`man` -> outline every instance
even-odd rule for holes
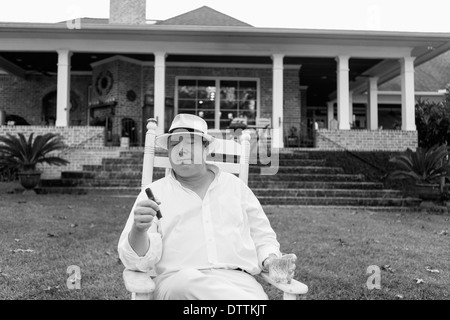
[[[247,185],[234,175],[223,172],[215,165],[206,163],[207,154],[213,151],[217,143],[212,136],[207,134],[207,124],[202,118],[187,114],[179,114],[174,119],[168,134],[159,135],[156,139],[156,145],[168,150],[169,158],[172,168],[168,176],[154,182],[150,186],[158,202],[150,201],[144,192],[140,193],[134,205],[120,238],[118,248],[120,258],[126,268],[147,272],[151,271],[155,276],[155,299],[230,299],[237,300],[264,299],[268,298],[262,287],[253,276],[267,269],[273,259],[281,256],[280,247],[275,234],[259,202]],[[155,217],[158,210],[163,214],[161,220]],[[295,264],[290,271],[293,276]]]

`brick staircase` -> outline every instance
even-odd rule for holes
[[[383,189],[383,184],[374,182],[367,182],[362,174],[355,175],[345,174],[342,168],[327,166],[324,160],[310,158],[310,152],[282,152],[279,156],[279,169],[276,175],[261,175],[262,165],[251,165],[248,184],[263,205],[357,206],[372,207],[412,207],[420,205],[420,199],[412,198],[405,198],[400,191]],[[41,192],[54,193],[87,193],[91,192],[121,195],[137,195],[140,189],[140,181],[142,173],[142,152],[122,152],[119,158],[104,158],[101,165],[85,165],[81,172],[62,172],[62,180],[43,180]],[[164,176],[164,169],[155,168],[154,179],[158,179]]]

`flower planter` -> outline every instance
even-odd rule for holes
[[[18,174],[19,180],[21,184],[26,190],[30,190],[35,188],[40,183],[41,177],[41,172],[19,172]]]

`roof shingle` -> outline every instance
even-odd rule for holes
[[[415,68],[415,91],[428,91],[435,92],[442,89],[445,89],[450,82],[450,51],[448,51],[430,60]],[[401,91],[401,78],[399,76],[379,86],[379,91]]]

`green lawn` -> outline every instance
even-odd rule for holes
[[[283,252],[293,252],[298,256],[297,279],[308,285],[310,290],[305,299],[400,299],[399,294],[404,299],[450,299],[450,254],[450,216],[413,212],[398,213],[377,211],[310,208],[266,207],[266,211],[281,243]],[[96,195],[27,195],[7,194],[0,187],[0,299],[129,299],[129,295],[124,288],[121,274],[123,269],[116,250],[118,238],[135,199]],[[366,284],[369,275],[365,272],[370,265],[391,266],[381,271],[381,289],[368,290]],[[66,285],[67,268],[74,264],[81,268],[81,290],[69,290]],[[264,284],[271,299],[280,299],[282,295]],[[32,250],[32,252],[12,252],[17,249]],[[440,272],[427,271],[428,266]],[[415,279],[424,280],[420,284]]]

